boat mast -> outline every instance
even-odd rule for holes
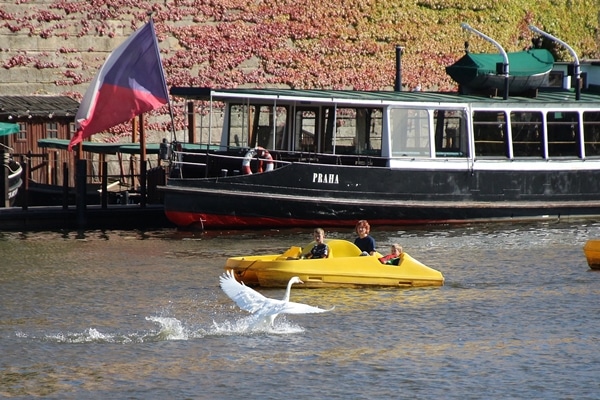
[[[581,72],[579,59],[576,53],[568,44],[561,40],[546,32],[541,30],[533,25],[529,25],[529,29],[534,32],[539,34],[559,43],[567,49],[574,59],[574,68],[575,82],[576,100],[580,100],[581,91],[580,84],[580,78]]]
[[[509,91],[509,63],[508,56],[506,52],[498,42],[486,35],[471,27],[467,23],[462,23],[461,26],[464,29],[472,32],[478,35],[484,39],[488,41],[498,48],[502,56],[504,61],[502,67],[502,75],[504,75],[504,94],[503,99],[506,100],[508,99]]]

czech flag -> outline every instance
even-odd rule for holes
[[[158,108],[168,102],[168,92],[159,53],[158,45],[152,20],[138,30],[108,56],[104,64],[98,72],[86,92],[76,115],[76,131],[69,144],[69,151],[75,145],[94,134],[130,120],[140,114]]]

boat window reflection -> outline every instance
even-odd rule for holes
[[[506,113],[497,111],[473,111],[473,122],[475,149],[475,155],[479,157],[508,157],[506,138],[508,137],[506,119]]]
[[[265,148],[287,149],[286,123],[288,112],[287,107],[268,105],[250,105],[230,104],[229,125],[229,147],[253,147],[260,146]]]
[[[543,129],[542,112],[517,112],[515,111],[510,113],[511,129],[513,152],[514,157],[535,157],[544,158],[544,152],[543,139],[545,136]]]
[[[358,108],[327,108],[324,139],[324,147],[323,151],[327,153],[347,155],[356,155],[367,154],[377,156],[381,155],[382,129],[382,109]]]
[[[435,139],[436,157],[468,157],[469,153],[468,148],[468,143],[465,119],[465,114],[463,110],[446,110],[440,109],[434,111],[434,125]]]
[[[585,156],[588,157],[600,156],[600,112],[584,112],[583,115],[584,141],[585,152]]]
[[[390,122],[391,130],[390,135],[392,154],[393,157],[430,157],[430,123],[427,110],[421,109],[393,108],[390,111]]]
[[[576,112],[548,112],[547,117],[548,141],[548,153],[549,157],[580,157],[579,146],[579,114]]]

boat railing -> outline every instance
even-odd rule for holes
[[[198,156],[205,155],[209,158],[221,159],[236,160],[240,160],[240,167],[242,162],[246,156],[210,152],[204,153],[184,151],[174,151],[173,162],[173,166],[182,165],[206,166],[206,162],[184,161],[185,156]],[[267,160],[272,161],[275,165],[280,164],[290,164],[293,162],[289,161],[275,159],[259,158],[259,160],[265,161]]]
[[[183,165],[206,166],[206,163],[202,162],[193,162],[183,161],[183,157],[187,155],[191,156],[195,156],[199,154],[198,152],[180,151],[174,150],[173,153],[172,163],[174,167],[176,167],[182,165]]]
[[[196,179],[194,178],[234,176],[242,174],[244,170],[244,164],[248,159],[251,148],[238,146],[207,150],[197,149],[173,148],[170,155],[171,177]],[[263,163],[263,168],[271,170],[264,167],[265,163],[272,164],[274,169],[295,163],[304,163],[334,165],[365,166],[388,166],[389,158],[367,154],[338,154],[301,151],[275,150],[267,149],[270,156],[257,157],[255,154],[250,161],[255,169],[257,160]]]
[[[8,153],[13,153],[14,151],[14,149],[13,148],[1,143],[0,142],[0,146],[6,149],[7,151],[8,149]]]

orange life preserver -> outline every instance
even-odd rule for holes
[[[259,160],[257,172],[259,173],[263,172],[263,167],[263,163],[266,163],[266,167],[264,170],[264,172],[272,171],[274,168],[274,164],[273,159],[269,152],[265,149],[259,146],[249,150],[244,157],[242,164],[242,170],[243,174],[251,174],[253,173],[250,167],[251,160],[257,155]]]

